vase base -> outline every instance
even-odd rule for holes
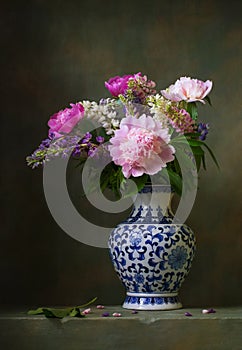
[[[178,309],[182,308],[182,305],[177,294],[155,294],[135,293],[127,293],[126,299],[125,300],[122,306],[123,308],[137,310],[171,310]]]

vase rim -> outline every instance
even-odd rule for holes
[[[142,190],[140,191],[141,193],[152,192],[160,192],[173,193],[174,191],[174,190],[170,185],[158,184],[146,183]]]

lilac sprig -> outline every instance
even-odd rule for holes
[[[96,140],[96,142],[92,141],[93,135],[89,132],[87,132],[84,136],[80,142],[75,148],[73,152],[73,156],[77,156],[76,157],[80,156],[82,152],[86,153],[86,156],[89,157],[94,157],[98,148],[104,141],[104,137],[100,136],[97,136],[95,140]]]
[[[38,148],[29,156],[26,159],[28,167],[29,165],[33,169],[41,165],[44,165],[45,162],[57,156],[59,156],[63,158],[67,158],[71,155],[75,157],[79,157],[83,154],[87,157],[92,157],[94,156],[99,145],[104,142],[104,137],[100,136],[96,136],[96,143],[91,141],[92,137],[93,137],[91,133],[87,132],[84,136],[80,142],[80,137],[76,136],[64,136],[54,140],[54,135],[50,134],[48,138],[42,141]]]
[[[39,146],[31,155],[26,157],[27,165],[29,166],[33,169],[39,166],[44,164],[47,152],[52,141],[54,136],[54,134],[52,138],[52,134],[50,132],[49,137],[49,138],[43,140]]]
[[[63,158],[69,157],[72,152],[78,147],[79,137],[75,136],[64,136],[58,139],[52,139],[50,134],[48,139],[43,140],[37,149],[29,156],[26,159],[28,166],[32,167],[33,169],[41,165],[44,165],[45,162],[57,156],[61,156]]]

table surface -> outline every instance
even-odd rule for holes
[[[0,349],[22,350],[78,350],[140,350],[152,348],[152,350],[233,350],[242,350],[242,307],[215,308],[216,313],[202,314],[202,308],[186,308],[170,311],[139,311],[135,314],[118,306],[107,306],[101,310],[91,304],[91,313],[82,318],[47,319],[42,315],[31,316],[26,314],[26,311],[16,312],[0,312]],[[122,317],[112,317],[113,313],[121,313]],[[102,313],[109,313],[110,317],[102,317]],[[192,313],[191,317],[185,316],[186,312]]]
[[[203,308],[184,308],[176,310],[158,311],[141,311],[137,310],[137,313],[133,313],[133,310],[124,309],[120,306],[104,306],[104,309],[97,309],[96,305],[92,305],[85,307],[91,309],[89,314],[88,314],[83,318],[71,317],[67,317],[63,320],[68,321],[75,321],[77,320],[82,321],[90,319],[93,320],[103,319],[102,315],[108,312],[109,318],[113,318],[113,313],[120,313],[122,319],[137,320],[143,321],[150,322],[161,320],[178,320],[187,319],[186,312],[190,313],[192,319],[197,319],[201,320],[212,319],[222,320],[233,319],[238,319],[242,320],[242,307],[218,307],[213,308],[216,313],[205,314],[202,312]],[[44,315],[28,315],[27,310],[9,311],[4,310],[0,312],[0,320],[19,320],[23,319],[28,320],[48,320]],[[208,307],[203,309],[210,309]],[[105,317],[106,320],[108,317]]]

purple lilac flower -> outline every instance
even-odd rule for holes
[[[30,156],[26,157],[27,164],[33,168],[31,169],[33,169],[44,163],[46,156],[47,153],[52,140],[51,138],[46,138],[48,139],[44,139],[39,146]]]
[[[202,141],[204,141],[205,140],[208,133],[209,128],[209,124],[207,123],[200,123],[199,122],[197,130],[199,134],[200,133],[199,139]]]
[[[82,140],[82,143],[87,143],[91,140],[92,136],[93,135],[89,132],[87,132],[84,136]]]
[[[70,137],[65,136],[67,137],[62,137],[55,140],[45,139],[40,145],[31,155],[26,158],[27,164],[33,168],[40,166],[38,165],[42,165],[48,160],[57,156],[60,156],[64,158],[68,157],[73,151],[74,150],[78,147],[79,137],[75,136],[68,136]]]
[[[97,151],[97,147],[96,147],[92,145],[89,149],[88,152],[88,156],[90,157],[94,157]]]
[[[73,157],[79,157],[81,153],[80,145],[79,144],[77,145],[76,146],[73,151],[72,154]]]
[[[65,158],[69,157],[78,144],[79,140],[79,137],[77,136],[68,136],[70,137],[64,136],[66,137],[62,137],[51,143],[51,146],[47,154],[48,159],[49,158],[52,158],[56,156],[60,156],[64,158]]]
[[[48,139],[43,140],[41,144],[43,147],[47,147],[48,148],[52,140],[50,138],[46,138]]]
[[[104,137],[100,136],[98,136],[97,135],[96,140],[98,143],[103,143],[104,141]]]

